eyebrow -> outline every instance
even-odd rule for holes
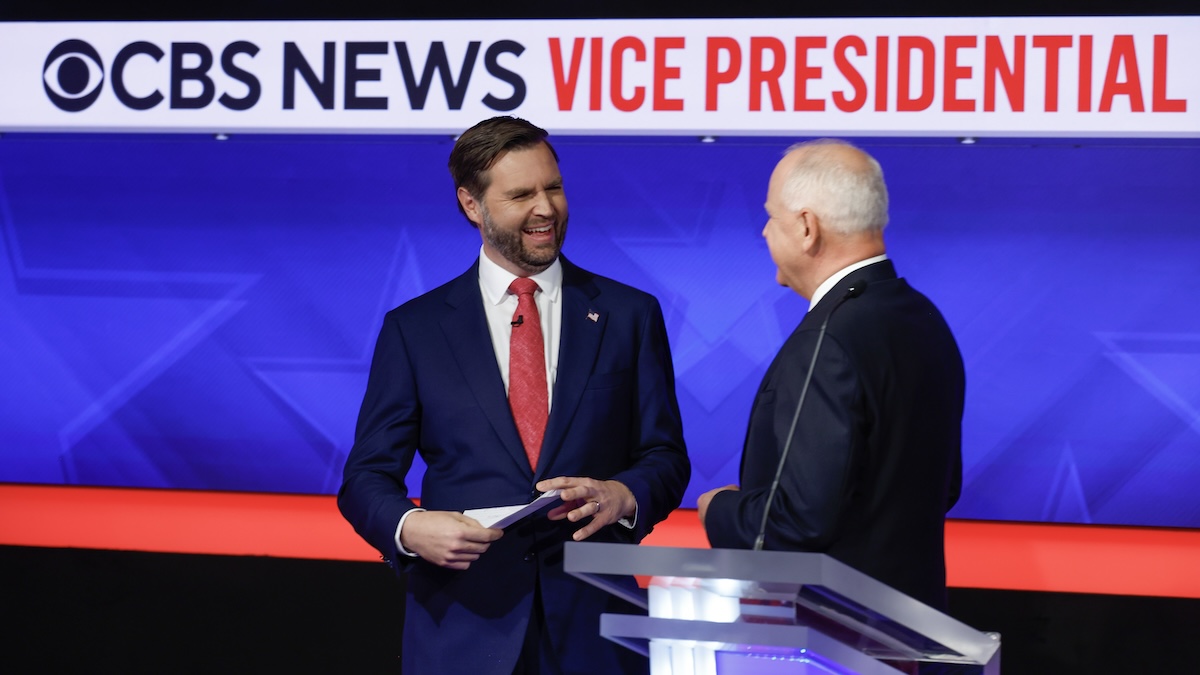
[[[522,186],[507,191],[502,195],[507,198],[513,198],[529,194],[535,190],[533,188]]]

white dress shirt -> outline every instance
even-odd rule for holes
[[[809,311],[811,311],[820,301],[836,284],[855,271],[872,264],[889,259],[886,254],[881,254],[852,264],[835,273],[820,284],[810,300]]]

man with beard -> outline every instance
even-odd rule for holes
[[[636,543],[679,504],[690,475],[663,318],[657,300],[645,293],[580,269],[560,255],[569,214],[556,154],[543,130],[521,119],[498,117],[481,122],[458,138],[449,160],[460,210],[482,235],[479,260],[462,275],[386,314],[337,503],[346,518],[408,580],[402,655],[405,673],[465,674],[647,672],[646,659],[599,636],[599,614],[635,610],[563,571],[563,544],[570,540]],[[523,503],[549,490],[560,490],[561,505],[503,530],[484,527],[463,510]],[[404,479],[417,452],[427,464],[418,506],[409,498]]]

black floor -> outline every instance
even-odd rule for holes
[[[63,549],[0,547],[0,673],[229,673],[258,672],[399,673],[399,638],[403,620],[401,584],[383,564]],[[951,589],[951,614],[978,629],[1002,632],[1003,672],[1007,675],[1200,672],[1200,600]]]
[[[5,628],[0,630],[0,673],[399,673],[399,640],[403,617],[403,588],[385,564],[301,560],[259,557],[231,557],[86,550],[0,547],[0,610]]]
[[[982,630],[1001,632],[1002,638],[1002,663],[1004,675],[1078,674],[1097,675],[1181,675],[1200,672],[1200,600],[1083,594],[950,589],[950,613],[961,621]]]

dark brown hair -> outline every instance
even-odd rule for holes
[[[551,144],[546,140],[548,132],[523,119],[509,116],[498,116],[479,122],[459,136],[450,154],[448,166],[456,188],[463,187],[475,200],[481,200],[490,184],[490,176],[488,172],[500,155],[509,150],[533,147],[540,143],[545,143],[557,163],[558,157]],[[456,198],[460,212],[466,213]]]

